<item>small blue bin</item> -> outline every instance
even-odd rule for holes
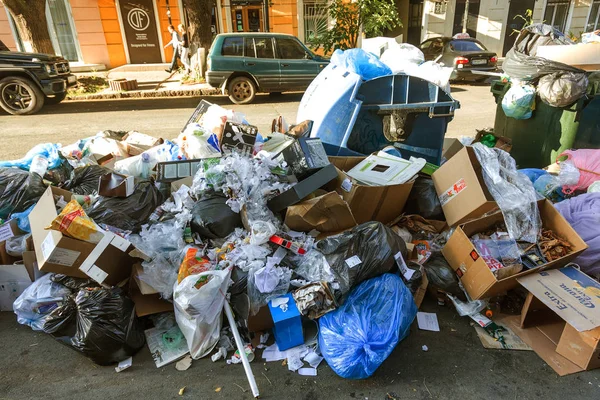
[[[273,307],[271,300],[269,303],[269,307],[274,324],[273,332],[275,337],[276,342],[280,351],[286,350],[290,348],[298,346],[304,343],[303,327],[302,326],[301,315],[297,308],[295,301],[293,298],[291,292],[286,295],[280,297],[288,297],[287,309],[284,313],[280,307]]]

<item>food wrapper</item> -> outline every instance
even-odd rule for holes
[[[73,199],[65,206],[61,212],[52,222],[51,226],[46,228],[59,231],[64,234],[72,238],[81,240],[92,243],[99,243],[104,236],[104,232],[91,218],[87,216],[84,210],[77,200]]]
[[[178,273],[178,283],[179,283],[188,276],[202,273],[208,271],[212,269],[210,260],[206,257],[202,256],[202,254],[200,250],[196,248],[189,248],[187,251]]]

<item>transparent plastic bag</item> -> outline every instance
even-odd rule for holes
[[[259,268],[254,268],[249,271],[247,282],[247,290],[250,303],[250,311],[252,315],[256,315],[261,307],[268,304],[268,301],[286,294],[289,289],[292,272],[289,268],[279,267],[268,264]]]
[[[53,169],[59,167],[63,160],[60,156],[60,151],[61,145],[59,144],[45,143],[43,144],[39,144],[30,149],[23,158],[17,160],[7,161],[0,161],[0,168],[15,167],[29,172],[33,160],[40,156],[46,160],[48,169]]]
[[[180,149],[178,145],[169,141],[165,141],[162,145],[156,146],[148,150],[137,156],[126,158],[115,163],[114,171],[126,175],[144,178],[148,178],[158,162],[177,161],[178,159]]]
[[[261,245],[267,243],[271,237],[277,233],[277,229],[271,222],[265,221],[256,221],[251,224],[251,229],[250,244],[257,245]]]
[[[293,262],[296,263],[295,273],[304,279],[309,282],[318,282],[322,281],[331,283],[335,281],[335,276],[326,258],[319,250],[311,249],[305,255],[294,257]]]
[[[219,341],[222,322],[222,314],[225,298],[230,281],[231,269],[222,270],[215,270],[189,276],[174,287],[173,299],[175,306],[175,315],[177,323],[186,339],[192,358],[198,359],[210,354]]]
[[[411,325],[418,311],[411,293],[399,277],[393,274],[386,274],[363,282],[353,290],[343,305],[321,317],[319,321],[319,348],[324,358],[335,373],[344,378],[351,379],[365,379],[372,375],[392,352],[398,343],[409,334]]]
[[[5,249],[8,254],[14,257],[22,258],[24,252],[27,251],[27,241],[31,236],[31,234],[26,234],[28,235],[14,236],[6,240],[5,245]]]
[[[498,280],[504,279],[514,275],[522,271],[523,267],[521,260],[519,248],[515,240],[474,239],[472,242],[477,250],[490,269],[490,270]]]
[[[45,274],[34,282],[17,298],[13,304],[13,309],[17,317],[17,323],[29,326],[36,331],[42,331],[45,323],[50,313],[60,305],[66,301],[71,292],[68,288],[51,280],[54,274]]]
[[[409,66],[422,64],[425,60],[423,52],[418,48],[410,44],[404,43],[390,43],[388,48],[381,56],[380,60],[390,68],[394,74],[404,72]]]
[[[207,158],[220,157],[221,154],[218,140],[216,135],[198,124],[194,123],[188,125],[184,131],[177,138],[176,142],[187,159],[202,159]]]
[[[509,90],[507,91],[502,100],[502,108],[506,116],[512,118],[519,120],[525,120],[531,118],[536,95],[536,91],[534,87],[530,85],[513,84]]]
[[[386,65],[379,60],[376,56],[361,49],[351,49],[343,51],[338,49],[336,49],[331,57],[331,63],[361,76],[362,80],[370,80],[375,78],[392,74],[392,70]]]
[[[490,193],[502,211],[508,232],[512,239],[526,241],[530,243],[536,243],[541,229],[541,221],[537,204],[537,198],[535,190],[527,175],[517,172],[515,161],[507,152],[496,148],[489,148],[480,143],[475,143],[472,147],[481,166],[484,181]]]
[[[589,82],[586,73],[578,73],[566,71],[564,72],[559,72],[548,75],[542,76],[538,82],[537,91],[541,99],[547,104],[553,107],[566,107],[574,103],[585,95],[588,87]]]

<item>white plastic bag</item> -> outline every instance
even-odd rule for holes
[[[175,141],[179,145],[181,150],[187,159],[200,159],[217,157],[221,157],[217,136],[199,125],[200,124],[189,124],[184,131],[178,137]]]
[[[219,341],[222,322],[221,316],[226,295],[230,280],[231,267],[225,270],[216,270],[188,276],[177,285],[175,285],[173,297],[175,308],[175,315],[177,323],[187,341],[192,358],[197,359],[204,357],[212,351]],[[199,282],[208,279],[202,286],[196,287]]]
[[[405,43],[400,44],[394,43],[383,53],[380,59],[385,64],[390,67],[394,74],[405,71],[408,68],[415,67],[421,64],[425,61],[423,52],[415,46]]]
[[[68,288],[60,284],[52,282],[51,277],[55,274],[46,274],[33,283],[17,298],[13,304],[13,309],[17,317],[17,323],[30,326],[34,331],[42,331],[47,318],[52,311],[65,301],[71,293]]]
[[[136,177],[148,178],[156,165],[159,162],[173,161],[177,159],[179,148],[180,147],[170,142],[168,142],[150,149],[137,156],[127,158],[116,162],[114,170],[119,173]]]
[[[450,94],[451,87],[449,82],[453,71],[453,69],[448,67],[444,67],[433,61],[428,61],[418,65],[407,65],[405,73],[409,75],[419,77],[435,84]]]

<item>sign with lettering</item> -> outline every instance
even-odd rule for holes
[[[160,45],[153,3],[153,0],[120,0],[119,3],[121,18],[126,40],[126,46],[129,54],[130,62],[134,64],[147,63],[158,63],[162,62],[161,55],[162,50]]]

